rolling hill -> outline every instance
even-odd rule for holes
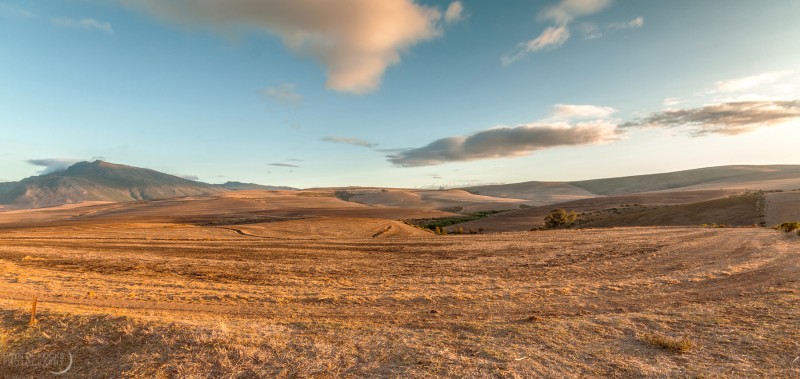
[[[347,200],[365,205],[464,212],[483,210],[516,209],[522,204],[535,207],[610,197],[692,191],[700,193],[715,191],[721,194],[745,190],[788,190],[800,188],[800,165],[771,165],[767,166],[722,166],[666,173],[568,182],[547,182],[537,181],[500,185],[492,185],[446,190],[415,190],[368,188],[347,188],[335,193],[347,193]],[[229,182],[222,184],[211,184],[190,180],[148,169],[98,161],[77,163],[64,171],[31,177],[18,182],[0,183],[0,209],[29,209],[87,202],[122,202],[205,195],[229,191],[260,191],[295,190],[290,187],[267,186],[253,183]],[[519,215],[536,212],[520,210]]]
[[[213,184],[213,186],[217,188],[221,188],[231,190],[266,190],[270,191],[289,190],[295,190],[298,188],[283,186],[274,186],[264,185],[252,183],[245,183],[234,181],[229,181],[222,184]]]
[[[541,182],[537,181],[500,185],[480,186],[464,188],[468,192],[489,196],[516,198],[528,200],[532,206],[540,206],[600,196],[616,196],[659,191],[734,190],[787,190],[800,188],[800,165],[737,165],[703,168],[666,173],[566,182]]]

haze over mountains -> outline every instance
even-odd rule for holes
[[[470,204],[482,199],[491,204],[506,203],[511,206],[522,204],[540,206],[592,198],[664,191],[733,190],[787,190],[800,188],[800,165],[743,166],[739,165],[704,168],[667,173],[567,182],[544,182],[536,181],[512,184],[469,187],[462,189],[476,196],[469,197]],[[235,182],[212,184],[190,180],[148,169],[98,161],[77,163],[64,171],[26,178],[18,182],[0,183],[0,204],[6,209],[18,209],[37,208],[85,202],[124,202],[204,195],[233,190],[290,190],[294,188]],[[376,206],[413,206],[428,197],[437,197],[434,191],[407,190],[401,194],[394,189],[391,193],[377,190],[352,194],[355,201]],[[448,199],[456,202],[460,199]]]

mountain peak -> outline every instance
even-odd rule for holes
[[[77,162],[65,170],[27,178],[17,182],[1,183],[0,188],[0,204],[8,205],[12,208],[36,208],[90,201],[123,202],[141,200],[150,200],[210,194],[222,191],[233,190],[289,190],[295,188],[268,186],[249,183],[231,182],[221,185],[215,185],[191,180],[149,169],[113,163],[101,160]]]
[[[118,202],[159,199],[210,194],[222,190],[206,183],[192,181],[175,176],[148,169],[112,163],[100,160],[79,162],[62,171],[28,178],[16,183],[3,185],[0,192],[0,204],[8,204],[15,208],[34,208],[88,201],[101,201]]]

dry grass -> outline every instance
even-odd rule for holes
[[[401,238],[284,239],[247,237],[225,229],[166,224],[77,224],[67,227],[21,228],[0,232],[0,350],[1,354],[71,352],[76,362],[68,377],[232,377],[693,377],[786,377],[800,374],[791,363],[800,350],[797,320],[800,301],[798,238],[772,230],[644,228]],[[686,354],[667,354],[639,338],[650,335],[670,336],[689,335],[695,346]],[[0,377],[42,377],[42,367],[7,365],[0,367]],[[29,328],[30,298],[39,294],[38,324]]]
[[[651,333],[638,337],[643,341],[658,347],[675,352],[686,353],[693,349],[695,346],[694,342],[686,336],[680,337],[673,337],[661,334]]]

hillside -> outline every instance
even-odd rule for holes
[[[630,208],[657,208],[702,202],[719,199],[735,194],[735,191],[706,190],[701,191],[656,192],[616,196],[603,196],[583,199],[537,207],[521,209],[501,213],[482,219],[457,225],[467,230],[474,229],[482,229],[487,232],[523,231],[543,225],[544,217],[554,209],[562,208],[580,213],[591,212],[621,208],[626,208],[626,205],[637,205]]]
[[[497,210],[518,209],[519,205],[525,203],[525,199],[504,198],[489,196],[483,196],[457,189],[445,190],[382,189],[372,188],[349,188],[336,191],[337,196],[347,201],[373,206],[410,208],[434,210],[441,210],[451,212],[472,212],[490,210]]]
[[[274,186],[264,185],[252,183],[245,183],[234,181],[229,181],[222,184],[213,184],[212,186],[217,188],[221,188],[231,190],[266,190],[270,191],[283,190],[296,190],[296,188],[283,186]]]
[[[542,182],[538,181],[499,185],[469,187],[463,189],[469,192],[488,196],[507,197],[529,200],[531,205],[540,206],[593,197],[604,196],[626,195],[646,192],[665,191],[728,190],[788,190],[800,188],[800,165],[772,165],[754,166],[738,165],[703,168],[666,173],[566,182]]]
[[[609,227],[632,226],[696,226],[704,224],[716,224],[734,226],[743,226],[760,225],[764,222],[763,199],[760,195],[745,195],[724,198],[641,211],[636,210],[632,213],[617,215],[604,215],[599,212],[595,212],[600,216],[586,215],[579,219],[586,220],[579,225],[583,227]]]
[[[615,195],[665,190],[690,189],[792,189],[800,183],[800,166],[794,165],[773,165],[769,166],[725,166],[705,168],[658,174],[632,176],[615,178],[570,182],[575,186],[599,195]],[[785,180],[787,188],[773,188],[766,181]]]
[[[471,187],[463,189],[469,192],[475,194],[505,198],[524,199],[528,205],[539,206],[582,199],[598,197],[598,195],[567,182],[549,182],[534,181],[520,183],[500,185],[491,185]]]

